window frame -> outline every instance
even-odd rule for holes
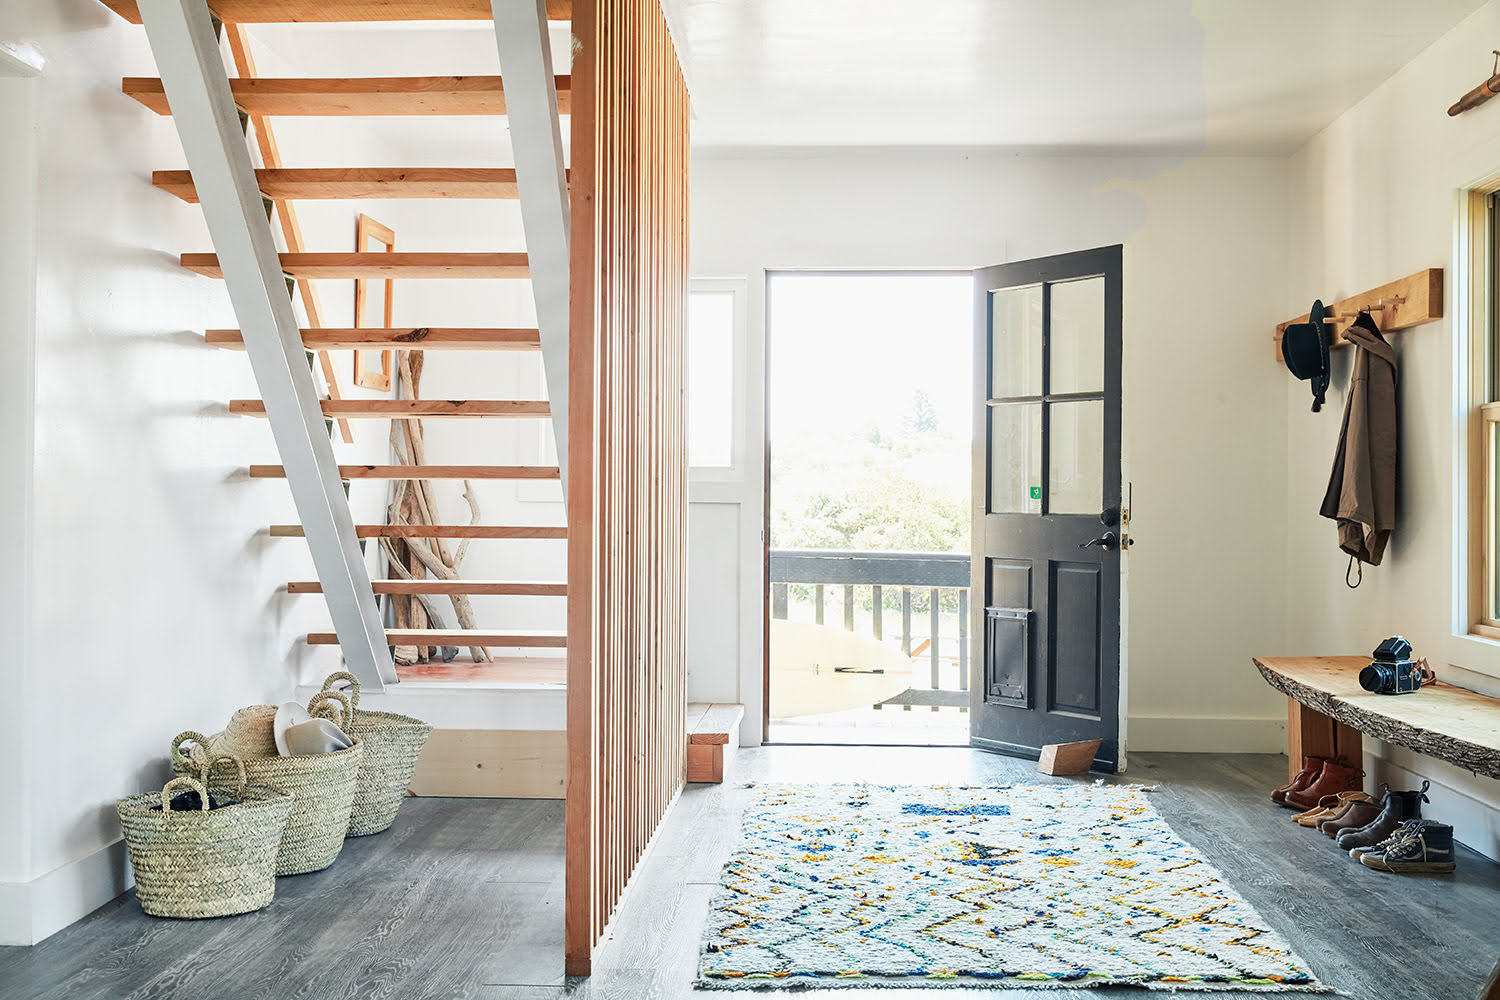
[[[1464,568],[1455,581],[1461,604],[1454,621],[1457,644],[1449,656],[1458,666],[1500,678],[1500,524],[1496,514],[1500,507],[1500,402],[1500,325],[1497,321],[1500,294],[1500,174],[1468,190],[1461,207],[1460,264],[1456,277],[1463,284],[1455,297],[1462,314],[1458,328],[1467,330],[1467,377],[1458,383],[1468,391],[1462,415],[1466,431],[1462,448],[1467,474],[1454,479],[1466,508],[1464,545],[1457,555]]]

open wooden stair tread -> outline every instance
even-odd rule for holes
[[[567,528],[562,526],[506,525],[406,525],[369,524],[354,526],[358,538],[454,538],[543,540],[567,538]],[[306,537],[302,525],[270,525],[269,532],[270,537]]]
[[[567,588],[564,582],[459,580],[419,579],[415,580],[395,579],[372,580],[373,589],[375,594],[434,595],[536,596],[566,596]],[[323,592],[320,581],[290,582],[287,589],[289,594],[317,594]]]
[[[388,479],[392,480],[425,479],[535,480],[556,480],[560,478],[558,466],[436,465],[339,465],[339,475],[345,479]],[[250,465],[249,473],[250,478],[286,478],[285,469],[278,465]]]
[[[523,279],[529,277],[527,254],[520,252],[371,252],[308,252],[279,254],[282,272],[289,277],[315,279],[372,278],[496,278]],[[182,253],[180,259],[181,267],[209,277],[222,278],[222,273],[216,253]]]
[[[307,23],[492,20],[491,0],[214,0],[211,6],[220,20],[231,23]],[[137,0],[102,0],[104,5],[131,23],[142,24]],[[548,20],[567,21],[572,20],[572,0],[546,0]]]
[[[566,636],[564,632],[528,630],[491,631],[481,630],[438,630],[388,629],[385,634],[389,644],[395,646],[429,646],[450,645],[454,646],[566,648]],[[314,632],[307,635],[307,643],[315,645],[338,645],[338,638],[335,632]]]
[[[272,200],[320,200],[366,198],[385,198],[514,199],[518,197],[515,170],[508,168],[459,168],[416,167],[412,168],[303,168],[257,169],[255,173],[260,192]],[[152,184],[190,203],[198,203],[198,198],[189,170],[159,170],[152,173]]]
[[[448,400],[412,399],[339,400],[325,399],[320,403],[325,416],[343,418],[531,418],[548,416],[550,411],[547,401],[516,400]],[[230,400],[230,413],[260,417],[266,416],[265,402],[261,400]]]
[[[423,327],[419,328],[302,328],[301,333],[304,345],[309,350],[377,348],[400,350],[538,350],[540,346],[538,329],[532,328],[487,328]],[[212,329],[205,332],[205,340],[209,345],[232,350],[244,350],[242,332],[236,329]]]
[[[505,115],[506,109],[501,76],[468,76],[376,77],[365,78],[309,77],[287,78],[231,78],[229,82],[234,102],[241,111],[254,116],[434,116]],[[122,91],[159,115],[171,115],[162,80],[148,77],[127,77],[122,80]],[[557,76],[556,83],[559,114],[570,114],[570,77]]]

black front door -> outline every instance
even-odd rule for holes
[[[1115,771],[1119,760],[1121,485],[1121,247],[1115,246],[985,268],[976,272],[975,411],[972,554],[973,634],[982,637],[981,653],[971,667],[971,743],[977,747],[1035,759],[1044,744],[1103,739],[1094,766]]]

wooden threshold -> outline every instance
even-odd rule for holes
[[[556,466],[440,465],[339,465],[339,474],[343,479],[390,479],[394,480],[425,479],[536,480],[559,480],[559,471]],[[249,473],[250,478],[285,478],[284,467],[277,465],[250,465]]]
[[[421,21],[488,21],[492,19],[490,0],[214,0],[212,8],[220,20],[231,23],[312,23]],[[142,24],[137,0],[101,0],[105,6],[131,23]],[[547,0],[546,7],[549,20],[568,21],[572,20],[572,0]]]
[[[355,525],[356,535],[360,538],[454,538],[540,540],[567,539],[567,527],[519,525]],[[271,525],[268,532],[271,537],[305,537],[302,525]]]
[[[539,350],[539,332],[534,328],[483,328],[423,327],[419,328],[305,328],[301,330],[304,346],[309,350],[324,350],[376,348],[401,350]],[[205,340],[209,345],[231,350],[244,350],[242,334],[238,329],[212,329],[205,332]]]
[[[271,200],[323,200],[367,198],[419,199],[432,198],[463,199],[514,199],[518,197],[514,168],[331,168],[263,169],[255,171],[260,192]],[[152,184],[190,203],[198,203],[198,198],[189,170],[159,170],[152,173]]]
[[[415,580],[386,579],[371,581],[375,594],[434,595],[535,596],[566,596],[566,583],[504,581],[419,579]],[[318,594],[324,592],[319,581],[289,582],[287,589],[288,594]]]
[[[326,416],[348,418],[534,418],[549,416],[549,404],[545,401],[515,400],[455,400],[401,399],[349,400],[322,400],[322,411]],[[229,407],[231,413],[259,417],[266,417],[265,403],[261,400],[230,400]]]
[[[493,253],[481,252],[305,252],[280,254],[281,269],[288,277],[329,279],[356,278],[489,278],[522,279],[529,277],[527,254],[514,252]],[[223,278],[216,253],[185,253],[180,255],[180,264],[184,268],[209,277]]]
[[[427,646],[440,645],[501,647],[566,648],[566,636],[563,632],[523,630],[505,631],[466,630],[404,630],[388,629],[385,634],[390,645],[406,645]],[[337,633],[332,632],[314,632],[307,635],[307,643],[314,645],[338,645]]]
[[[416,77],[346,78],[231,78],[229,82],[234,102],[241,111],[254,116],[499,116],[507,114],[500,76],[426,76]],[[163,85],[159,78],[127,77],[122,80],[122,92],[158,114],[171,115]],[[570,77],[556,76],[558,114],[570,114]]]

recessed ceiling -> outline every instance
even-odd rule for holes
[[[664,0],[681,48],[694,102],[694,144],[707,147],[942,146],[1067,150],[1291,152],[1478,7],[1482,0],[969,0]],[[1476,76],[1486,67],[1490,41],[1476,41]]]

